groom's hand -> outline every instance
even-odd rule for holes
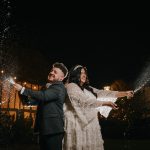
[[[14,86],[14,87],[17,91],[21,91],[22,87],[20,84],[15,83],[13,86]]]

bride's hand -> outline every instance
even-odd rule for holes
[[[134,92],[132,91],[128,91],[126,92],[127,96],[126,94],[127,98],[127,99],[131,99],[134,95]]]
[[[118,109],[117,104],[114,103],[110,101],[106,101],[108,102],[104,102],[103,106],[108,106],[115,110]]]

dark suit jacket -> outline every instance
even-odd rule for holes
[[[65,98],[67,94],[66,90],[63,83],[61,81],[57,81],[51,85],[47,89],[38,91],[34,91],[30,89],[25,89],[23,93],[22,94],[26,96],[28,96],[37,101],[38,101],[37,114],[36,113],[35,128],[35,132],[39,131],[41,135],[53,134],[60,133],[64,132],[64,120],[63,105]]]

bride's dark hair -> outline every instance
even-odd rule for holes
[[[95,94],[93,90],[89,85],[89,81],[87,72],[87,68],[80,65],[77,65],[75,66],[70,69],[67,82],[70,83],[76,83],[83,91],[84,89],[84,88],[88,90],[89,91],[91,91],[97,98],[97,96],[96,92]],[[86,73],[86,79],[85,83],[81,86],[80,84],[80,80],[81,70],[84,69]]]

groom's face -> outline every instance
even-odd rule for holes
[[[53,67],[48,76],[48,81],[51,82],[58,81],[62,81],[64,78],[64,74],[61,69],[54,67]]]

